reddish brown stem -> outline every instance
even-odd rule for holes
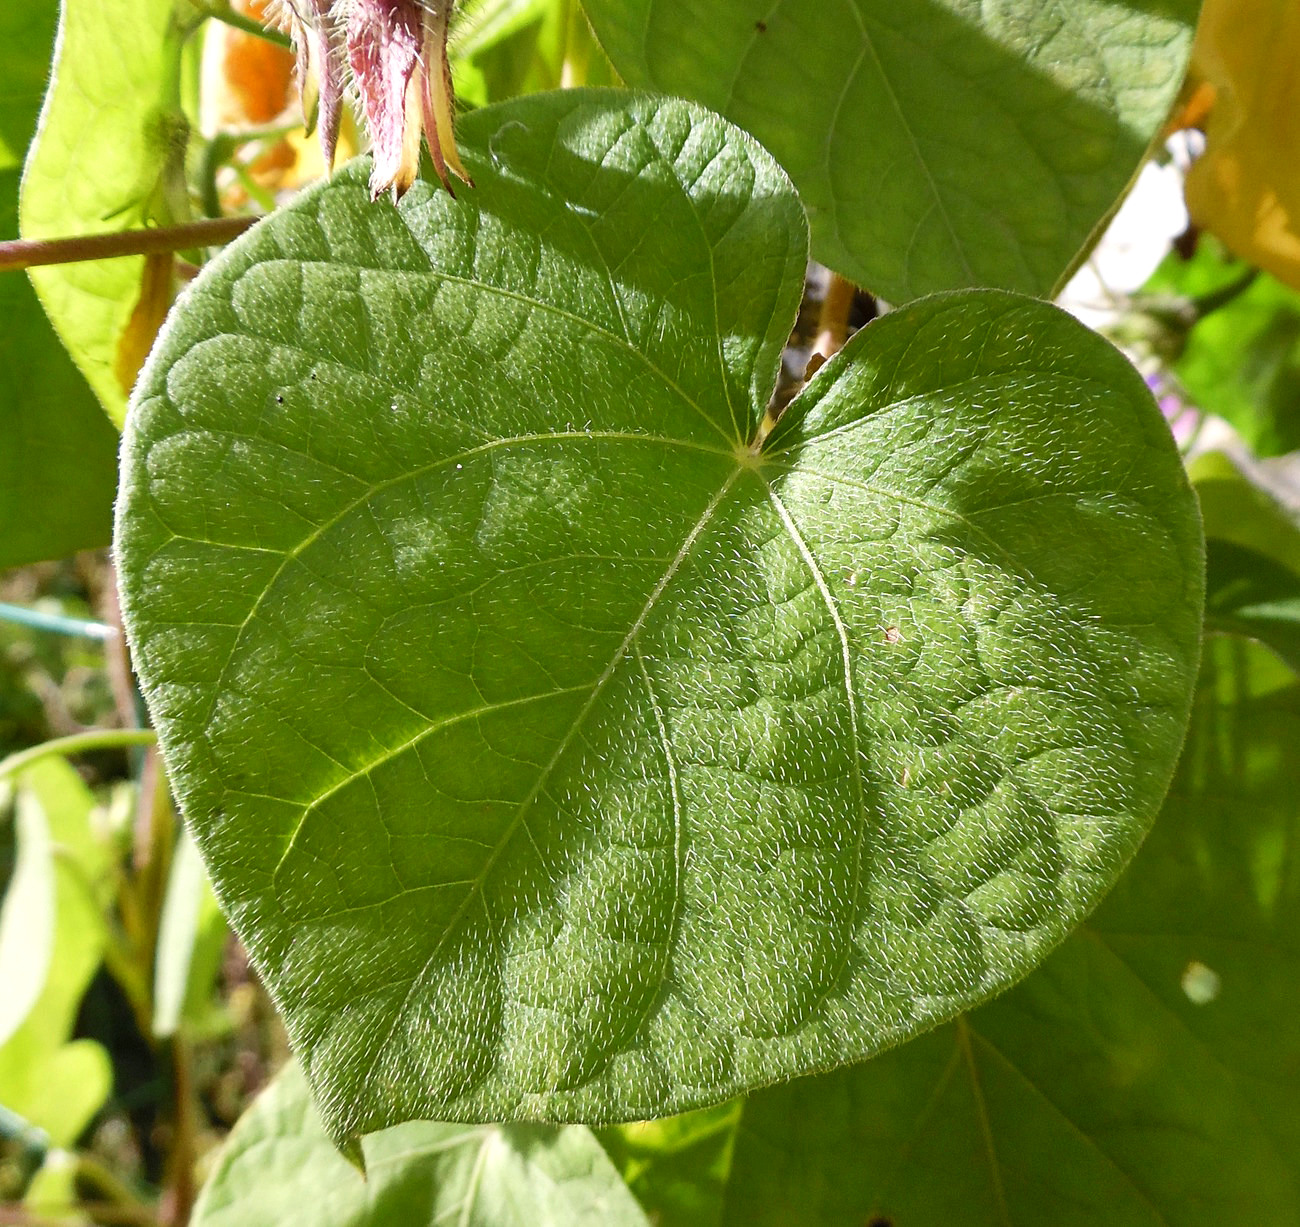
[[[190,248],[225,244],[240,235],[259,219],[249,217],[229,217],[194,221],[182,224],[75,237],[37,240],[23,239],[0,242],[0,270],[15,270],[46,265],[61,264],[129,256],[176,252]]]

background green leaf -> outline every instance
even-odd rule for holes
[[[1219,423],[1210,423],[1200,430],[1204,448],[1189,459],[1189,471],[1201,505],[1207,541],[1207,628],[1252,636],[1264,642],[1296,668],[1300,668],[1300,464],[1295,456],[1271,457],[1260,461]]]
[[[961,1021],[862,1066],[760,1093],[749,1100],[738,1136],[726,1223],[860,1227],[875,1218],[902,1227],[1002,1227],[1179,1224],[1183,1227],[1286,1227],[1300,1222],[1300,1029],[1295,1022],[1300,971],[1300,769],[1293,749],[1300,738],[1300,683],[1271,653],[1240,638],[1215,636],[1208,645],[1188,744],[1165,809],[1135,863],[1093,918],[1020,987]]]
[[[0,272],[0,362],[5,376],[0,381],[0,569],[108,544],[111,528],[111,506],[116,483],[117,436],[62,347],[24,274]],[[17,237],[18,167],[36,122],[52,49],[57,8],[55,0],[34,0],[5,7],[0,16],[0,203],[0,238]]]
[[[457,95],[461,103],[480,106],[515,96],[563,86],[618,84],[616,75],[593,36],[578,0],[471,0],[458,6],[452,37],[451,59]]]
[[[19,777],[18,803],[19,841],[31,845],[42,863],[32,869],[46,877],[52,912],[44,916],[12,912],[6,901],[3,946],[7,953],[15,941],[36,941],[42,926],[53,925],[47,939],[51,949],[40,988],[21,1020],[5,1017],[6,1032],[0,1039],[0,1103],[46,1133],[53,1145],[71,1146],[106,1098],[113,1078],[108,1054],[91,1040],[69,1041],[80,1000],[100,964],[105,941],[101,907],[109,864],[107,850],[91,827],[93,799],[73,769],[63,760],[51,757],[30,768]],[[10,967],[4,968],[7,993]]]
[[[1300,294],[1268,275],[1229,255],[1218,241],[1205,234],[1191,260],[1172,252],[1147,284],[1137,302],[1165,331],[1154,335],[1166,347],[1173,371],[1192,401],[1201,409],[1227,419],[1255,453],[1273,457],[1300,447]]]
[[[461,1227],[648,1227],[648,1221],[595,1139],[584,1127],[478,1126],[413,1122],[365,1138],[365,1177],[338,1154],[321,1123],[297,1063],[286,1066],[240,1121],[222,1149],[194,1213],[191,1227],[376,1227],[409,1227],[453,1221]]]
[[[1247,548],[1300,575],[1300,457],[1280,457],[1258,460],[1229,437],[1218,446],[1210,446],[1189,458],[1188,470],[1200,503],[1205,536]]]
[[[1189,53],[1199,0],[1003,0],[995,5],[975,0],[584,0],[594,27],[615,67],[630,84],[698,100],[754,134],[790,172],[810,213],[815,257],[896,304],[938,290],[969,286],[1001,287],[1043,296],[1050,294],[1130,180],[1173,103]]]
[[[28,3],[9,5],[0,13],[0,66],[3,70],[4,85],[0,92],[0,172],[21,166],[28,143],[34,130],[48,76],[58,9],[58,0],[29,0]]]
[[[23,1199],[23,1208],[41,1224],[56,1224],[60,1227],[89,1227],[92,1221],[88,1216],[75,1209],[78,1202],[77,1178],[78,1166],[76,1157],[67,1150],[55,1149],[47,1153],[41,1166],[33,1176]]]
[[[207,1024],[212,1010],[212,993],[229,933],[218,907],[196,846],[183,826],[177,833],[159,925],[155,956],[153,1034],[158,1037],[172,1036],[184,1023],[191,1031]]]
[[[1250,636],[1267,644],[1295,669],[1300,671],[1300,574],[1275,562],[1266,555],[1244,547],[1212,538],[1207,541],[1207,626],[1211,629]]]
[[[186,209],[183,171],[187,126],[178,98],[182,33],[177,7],[189,0],[63,0],[54,77],[24,174],[20,221],[24,237],[35,239],[115,231],[183,217]],[[146,285],[144,257],[126,257],[112,260],[61,265],[31,270],[31,279],[59,336],[112,420],[121,426],[133,368],[125,352],[153,338],[128,335],[142,292],[158,297],[157,282]]]
[[[109,544],[116,479],[118,436],[52,329],[35,294],[23,273],[0,273],[0,362],[4,365],[0,387],[0,569]],[[16,233],[17,170],[0,171],[0,235]]]
[[[412,190],[398,209],[370,204],[359,164],[261,224],[210,267],[175,314],[139,392],[129,426],[117,546],[128,627],[173,780],[225,908],[271,986],[336,1138],[415,1118],[633,1120],[716,1101],[775,1078],[871,1054],[988,997],[1025,973],[1102,897],[1155,815],[1177,759],[1199,650],[1203,566],[1197,513],[1172,439],[1140,377],[1118,352],[1054,307],[999,292],[950,296],[883,317],[822,370],[757,455],[755,439],[800,295],[806,254],[803,218],[787,179],[751,138],[697,107],[625,93],[564,91],[467,115],[460,132],[477,191]]]
[[[720,1220],[725,1190],[730,1173],[735,1137],[744,1102],[739,1099],[678,1116],[605,1128],[596,1134],[656,1227],[714,1227]]]

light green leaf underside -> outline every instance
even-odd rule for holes
[[[1047,296],[1123,190],[1167,114],[1182,78],[1200,0],[770,0],[583,0],[595,29],[617,70],[630,84],[695,99],[756,135],[790,173],[810,213],[814,256],[894,303],[945,289],[984,285]]]
[[[648,1221],[595,1138],[581,1125],[558,1129],[529,1125],[466,1126],[413,1121],[365,1139],[365,1177],[336,1151],[321,1122],[298,1064],[287,1066],[241,1119],[224,1146],[193,1213],[192,1227],[362,1227],[611,1227],[648,1227]]]
[[[0,365],[6,374],[0,386],[0,569],[69,554],[79,549],[107,545],[110,536],[112,499],[116,481],[117,436],[53,331],[25,275],[11,272],[0,277]],[[53,43],[58,6],[56,0],[32,0],[0,10],[0,239],[16,237],[20,164],[36,123]]]
[[[1022,985],[969,1018],[862,1066],[760,1093],[749,1100],[739,1132],[725,1223],[857,1227],[877,1216],[904,1227],[1149,1227],[1166,1223],[1187,1227],[1291,1227],[1300,1222],[1300,1033],[1293,1024],[1300,981],[1300,780],[1293,751],[1300,729],[1300,685],[1269,652],[1240,638],[1210,639],[1187,748],[1166,807],[1132,868],[1092,919]]]
[[[0,981],[15,997],[0,1013],[0,1103],[48,1136],[53,1146],[72,1146],[107,1096],[113,1076],[108,1054],[94,1040],[70,1040],[83,993],[100,965],[104,941],[100,896],[109,866],[106,851],[91,828],[92,797],[71,766],[61,759],[49,759],[25,771],[17,781],[18,865],[0,921]]]
[[[184,1027],[192,1031],[205,1025],[214,1011],[214,989],[230,933],[219,910],[196,846],[187,831],[181,830],[174,849],[163,906],[159,918],[154,967],[152,1031],[156,1037],[169,1037]]]
[[[337,1138],[408,1119],[635,1119],[716,1101],[764,1081],[869,1055],[941,1020],[1020,977],[1100,898],[1147,828],[1174,768],[1199,648],[1200,526],[1174,447],[1145,387],[1117,352],[1053,308],[996,292],[937,299],[871,327],[819,375],[756,459],[749,451],[800,296],[806,232],[789,182],[748,137],[687,103],[569,91],[468,115],[461,134],[478,188],[456,200],[418,186],[397,210],[368,204],[359,166],[299,200],[232,248],[191,291],[150,363],[129,426],[117,542],[130,636],[176,786],[225,908],[267,978]]]
[[[176,0],[63,0],[53,80],[25,169],[20,219],[23,236],[34,239],[126,230],[169,215],[164,197],[169,165],[174,175],[184,158],[186,123],[177,103],[180,42]],[[119,349],[141,292],[143,257],[117,259],[32,269],[31,279],[55,329],[112,420],[121,426],[127,397],[117,370]]]

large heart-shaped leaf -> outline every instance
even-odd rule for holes
[[[1051,292],[1134,174],[1174,100],[1190,50],[1200,0],[583,0],[612,63],[629,83],[691,98],[719,111],[758,137],[789,172],[809,209],[816,257],[895,303],[951,287],[994,286],[1045,296]]]
[[[1174,446],[1146,387],[1119,353],[1053,307],[996,292],[937,298],[874,323],[824,368],[764,441],[764,409],[800,294],[807,230],[789,181],[751,138],[688,103],[573,91],[473,113],[461,131],[478,187],[455,200],[420,185],[397,208],[368,202],[362,166],[305,195],[228,250],[189,291],[143,377],[126,442],[117,542],[129,632],[175,784],[224,906],[270,984],[337,1138],[407,1119],[633,1119],[702,1104],[772,1079],[868,1055],[929,1027],[1019,978],[1100,898],[1142,836],[1166,789],[1183,733],[1198,650],[1203,562],[1197,515]]]

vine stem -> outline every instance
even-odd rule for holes
[[[200,220],[179,224],[92,235],[50,239],[22,239],[0,242],[0,271],[128,256],[167,253],[230,242],[252,226],[259,219],[254,217],[227,217]]]
[[[88,751],[156,744],[156,735],[152,729],[95,729],[51,740],[15,753],[0,761],[0,783],[42,759],[54,755],[66,756]]]
[[[268,27],[252,18],[240,13],[228,5],[215,5],[204,10],[204,16],[208,17],[252,36],[288,49],[292,46],[291,39],[282,32]]]
[[[849,319],[856,291],[854,284],[837,273],[831,273],[825,298],[822,305],[818,323],[818,332],[813,348],[814,353],[827,360],[834,356],[847,340]]]

